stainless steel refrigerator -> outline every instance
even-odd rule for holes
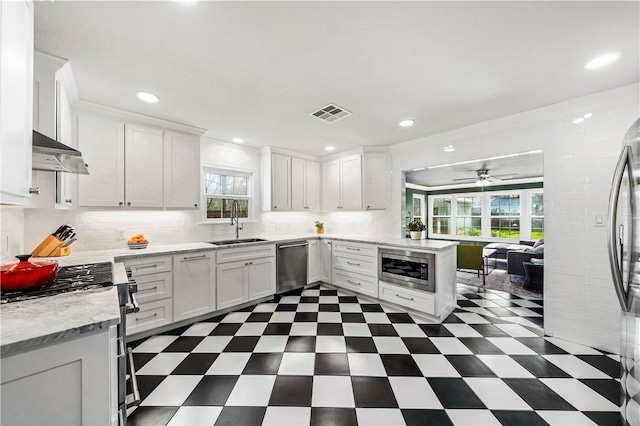
[[[624,137],[622,149],[615,171],[610,195],[607,228],[608,249],[614,285],[621,309],[621,360],[622,416],[624,425],[640,426],[640,118],[630,128]]]

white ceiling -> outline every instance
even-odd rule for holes
[[[80,99],[206,128],[208,137],[228,141],[239,135],[251,147],[271,145],[317,156],[328,154],[322,147],[333,144],[338,152],[366,145],[390,145],[639,81],[640,21],[639,2],[518,2],[202,2],[186,4],[177,1],[149,2],[56,1],[35,3],[35,49],[69,59],[76,78]],[[593,73],[582,69],[586,60],[608,51],[619,51],[624,54],[617,64]],[[308,115],[331,102],[349,110],[353,115],[330,124]],[[135,91],[150,91],[162,99],[158,105],[143,104],[134,97]],[[396,124],[405,117],[417,120],[413,128],[401,128]]]

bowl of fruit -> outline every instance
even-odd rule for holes
[[[130,249],[143,249],[147,247],[149,243],[149,242],[143,234],[137,234],[133,236],[128,240],[127,244]]]

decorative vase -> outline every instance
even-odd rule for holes
[[[324,234],[325,228],[323,227],[317,227],[317,234]]]
[[[422,239],[422,231],[410,231],[410,235],[412,240],[418,240]]]

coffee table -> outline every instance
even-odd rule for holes
[[[497,254],[497,250],[495,249],[483,249],[483,253],[482,253],[484,265],[485,265],[485,271],[487,275],[496,268]],[[493,267],[490,271],[489,269],[489,261],[488,263],[489,258],[494,258]]]

